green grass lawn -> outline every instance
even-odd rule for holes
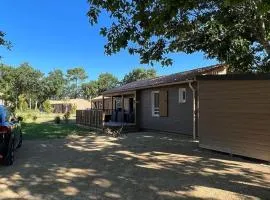
[[[62,120],[60,124],[58,124],[54,123],[54,118],[59,115],[62,119],[62,115],[52,114],[48,114],[40,113],[37,115],[37,120],[33,120],[32,118],[26,119],[22,123],[23,138],[26,139],[49,139],[64,138],[69,135],[73,135],[75,134],[79,135],[86,134],[90,132],[90,129],[85,129],[87,128],[80,127],[75,124],[75,116],[72,116],[68,123],[66,123]]]

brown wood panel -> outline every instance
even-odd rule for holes
[[[159,93],[160,102],[159,103],[160,113],[160,117],[168,117],[168,90],[166,89],[161,89]]]
[[[199,97],[199,115],[198,126],[200,143],[200,147],[222,151],[234,154],[270,161],[270,80],[239,80],[235,81],[231,80],[215,80],[211,81],[203,80],[198,83]]]

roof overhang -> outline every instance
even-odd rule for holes
[[[137,90],[141,90],[155,88],[164,87],[174,85],[185,84],[192,83],[196,80],[187,80],[183,81],[169,83],[156,85],[141,87],[135,88],[129,89],[131,90],[126,90],[113,92],[107,91],[109,92],[104,92],[103,95],[106,96],[118,96],[130,94],[134,94]]]
[[[261,73],[257,74],[253,73],[254,74],[250,73],[251,74],[235,74],[217,75],[205,75],[201,76],[201,75],[196,77],[196,80],[200,81],[201,80],[270,80],[270,73]]]

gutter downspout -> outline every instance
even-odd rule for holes
[[[196,140],[196,98],[195,100],[196,96],[196,91],[194,87],[192,86],[192,82],[189,82],[189,86],[192,91],[193,95],[193,140]]]

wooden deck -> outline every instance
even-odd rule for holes
[[[119,128],[123,127],[123,132],[128,133],[134,132],[138,132],[139,130],[137,126],[135,125],[137,124],[131,123],[115,122],[107,122],[105,123],[104,124],[104,128],[117,129],[121,129]]]
[[[119,122],[106,122],[105,121],[104,126],[115,127],[130,126],[136,126],[136,124],[135,123],[131,123]]]
[[[101,130],[105,128],[117,129],[123,127],[123,131],[127,133],[130,132],[135,132],[139,131],[138,128],[135,123],[117,122],[104,122],[104,124],[103,125],[102,116],[102,111],[98,110],[77,110],[76,117],[76,123],[80,125],[87,126]]]

